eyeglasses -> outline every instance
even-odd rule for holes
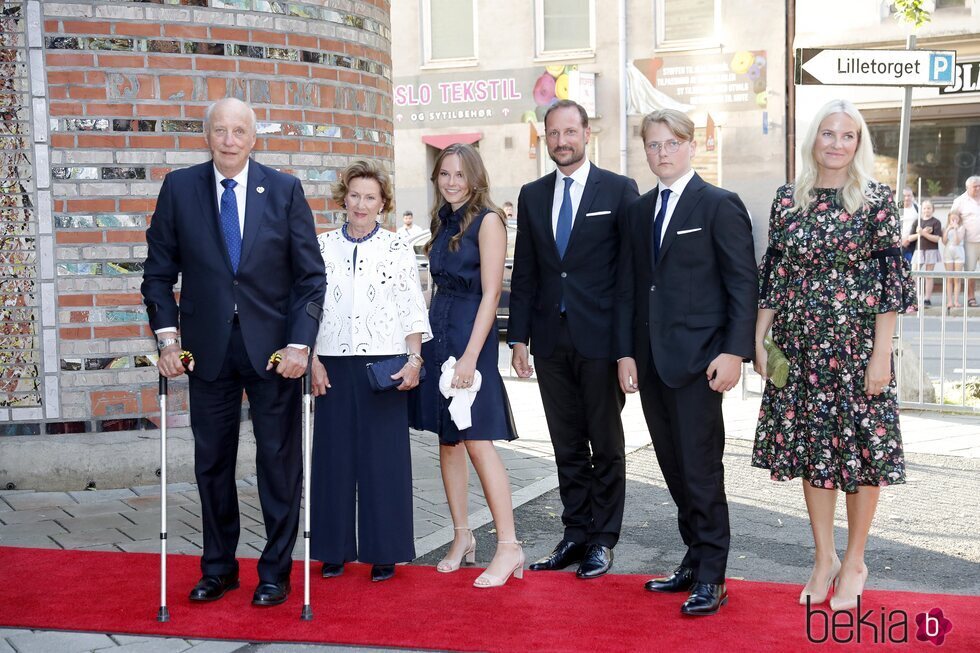
[[[687,141],[670,140],[661,142],[656,141],[652,141],[646,144],[647,150],[655,154],[663,150],[670,154],[676,153],[682,144]]]

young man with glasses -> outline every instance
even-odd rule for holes
[[[625,393],[640,392],[642,406],[661,469],[678,510],[678,527],[687,550],[681,564],[670,576],[646,582],[646,589],[657,592],[690,592],[680,611],[688,615],[714,615],[727,600],[725,577],[730,538],[729,520],[722,461],[725,434],[722,413],[722,393],[734,388],[739,380],[742,362],[753,356],[757,293],[757,276],[749,215],[737,195],[704,182],[691,167],[696,151],[693,122],[681,111],[659,110],[644,117],[641,133],[649,167],[658,178],[657,186],[630,205],[621,251],[617,289],[617,344],[619,384]]]

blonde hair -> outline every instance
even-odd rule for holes
[[[813,150],[822,122],[829,116],[836,113],[843,113],[850,117],[858,126],[858,144],[853,158],[848,167],[848,180],[839,192],[840,199],[846,211],[852,214],[860,210],[868,198],[869,184],[873,181],[874,157],[873,146],[867,125],[859,111],[851,102],[841,99],[835,99],[822,106],[812,121],[800,146],[801,165],[795,181],[793,210],[795,211],[810,204],[815,198],[814,190],[819,172],[818,165],[813,154]]]
[[[640,138],[645,144],[645,135],[648,127],[654,123],[661,123],[665,125],[676,138],[685,141],[694,141],[695,133],[695,126],[693,121],[684,113],[673,109],[660,109],[652,112],[644,116],[641,125],[640,134]]]
[[[956,209],[951,209],[947,215],[947,228],[949,225],[949,220],[955,216],[958,220],[959,224],[958,226],[962,226],[962,214]]]
[[[375,180],[379,185],[384,204],[381,209],[381,213],[389,213],[393,208],[393,187],[390,174],[374,161],[360,160],[354,162],[342,171],[339,179],[332,187],[332,200],[346,210],[345,200],[351,183],[354,179],[363,178]]]
[[[460,231],[449,240],[449,251],[458,251],[462,237],[472,222],[485,208],[496,214],[506,226],[506,217],[502,210],[495,205],[490,198],[488,173],[477,150],[470,145],[459,143],[450,145],[440,152],[436,159],[431,176],[435,200],[430,214],[431,218],[430,223],[431,236],[424,248],[425,254],[429,253],[438,234],[443,227],[439,215],[440,210],[446,203],[439,189],[438,180],[443,161],[449,156],[454,155],[459,157],[461,169],[471,192],[467,202],[467,208],[460,221]]]

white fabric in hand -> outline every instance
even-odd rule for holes
[[[479,371],[475,371],[472,386],[463,388],[453,388],[452,384],[455,373],[454,368],[457,361],[452,355],[442,364],[439,382],[439,389],[443,396],[451,400],[449,407],[450,416],[460,431],[472,427],[471,407],[482,384],[482,377]]]

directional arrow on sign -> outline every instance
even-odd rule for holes
[[[953,83],[956,51],[810,49],[802,48],[796,50],[795,80],[797,84],[870,85],[877,86],[948,86]]]

